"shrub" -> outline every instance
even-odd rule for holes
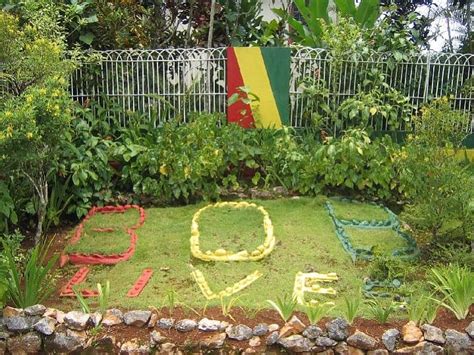
[[[461,164],[448,149],[457,149],[466,133],[463,129],[468,119],[466,115],[451,109],[447,99],[443,98],[434,102],[423,109],[421,115],[415,119],[416,136],[410,138],[407,145],[397,157],[396,162],[401,184],[409,202],[405,209],[403,217],[419,234],[425,231],[430,232],[430,239],[436,240],[437,237],[451,233],[459,228],[466,239],[472,238],[472,234],[474,230],[474,211],[470,205],[474,197],[474,181],[467,168]]]
[[[430,283],[434,289],[442,298],[439,302],[439,304],[450,310],[455,315],[458,320],[464,319],[468,316],[470,307],[474,302],[474,273],[465,268],[460,267],[457,265],[452,265],[447,268],[433,268],[431,271]]]
[[[391,154],[395,147],[388,136],[374,141],[370,138],[365,130],[359,129],[350,129],[340,139],[329,138],[325,144],[315,147],[310,151],[302,168],[302,180],[298,190],[304,193],[319,193],[322,189],[327,190],[335,189],[362,192],[367,195],[382,198],[389,198],[395,188],[392,181],[395,173],[391,161]]]
[[[38,244],[31,250],[24,264],[17,262],[14,255],[11,247],[4,243],[4,251],[5,263],[7,270],[7,297],[16,307],[25,308],[40,303],[50,295],[53,290],[52,284],[48,282],[49,274],[57,260],[57,256],[53,256],[46,262],[49,246]]]
[[[43,231],[43,224],[49,197],[48,181],[54,161],[58,158],[61,138],[65,133],[71,119],[71,101],[64,87],[65,81],[53,79],[46,82],[44,86],[33,86],[27,89],[21,96],[9,99],[0,113],[0,161],[3,167],[12,174],[18,172],[25,176],[31,185],[38,200],[38,206],[37,211],[38,221],[35,239],[38,243]]]

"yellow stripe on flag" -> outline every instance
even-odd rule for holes
[[[282,126],[280,116],[272,90],[263,58],[259,47],[244,48],[240,47],[235,47],[234,49],[240,69],[241,74],[244,82],[251,92],[258,96],[260,101],[251,103],[253,115],[255,119],[255,123],[257,127],[274,128],[279,128]]]

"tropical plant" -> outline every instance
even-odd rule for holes
[[[19,265],[15,259],[14,252],[10,246],[3,242],[5,263],[7,270],[7,297],[16,307],[25,308],[40,303],[50,295],[53,290],[51,283],[48,280],[50,273],[58,258],[57,254],[47,260],[49,252],[49,248],[50,244],[38,244],[30,251],[24,265]]]
[[[309,303],[304,307],[304,311],[309,320],[310,324],[315,324],[320,321],[323,317],[327,316],[330,311],[334,308],[331,304],[325,303]]]
[[[176,306],[177,301],[176,298],[176,292],[173,290],[169,290],[167,293],[163,304],[166,305],[169,315],[170,317],[173,314]]]
[[[278,313],[283,320],[285,322],[289,320],[289,319],[292,315],[297,305],[297,302],[295,298],[291,298],[287,295],[286,294],[283,298],[277,297],[277,301],[267,300],[267,301]]]
[[[226,303],[225,298],[223,295],[220,299],[221,309],[222,315],[226,317],[228,317],[235,321],[234,317],[231,314],[232,307],[233,307],[240,298],[241,297],[233,297],[228,299]]]
[[[345,307],[344,310],[344,317],[347,321],[351,325],[359,313],[359,309],[362,301],[360,293],[360,289],[357,295],[358,296],[347,297],[346,295],[344,298]]]
[[[422,295],[417,297],[412,297],[410,302],[407,307],[408,314],[409,320],[414,322],[417,324],[421,324],[425,322],[429,324],[433,322],[436,317],[438,307],[437,303],[433,301],[432,297]]]
[[[274,12],[288,23],[293,30],[290,35],[295,42],[303,46],[320,47],[322,43],[322,38],[324,30],[324,24],[329,24],[334,21],[328,9],[329,0],[312,0],[308,1],[302,0],[295,0],[294,3],[302,19],[298,19],[282,9],[273,9]],[[357,7],[354,0],[335,0],[337,14],[344,18],[349,19],[362,28],[369,28],[373,27],[380,14],[379,0],[362,0]]]
[[[393,301],[389,301],[391,302],[387,304],[385,304],[378,300],[369,300],[367,304],[369,313],[372,317],[380,323],[383,324],[387,323],[388,320],[391,314],[394,312],[395,308]]]
[[[104,288],[99,282],[97,285],[98,294],[99,308],[100,312],[104,313],[107,310],[109,301],[110,293],[110,282],[111,281],[107,280]]]
[[[74,287],[72,288],[78,302],[79,302],[81,309],[82,312],[88,314],[92,313],[88,302],[84,296],[82,295],[81,291],[79,291]]]
[[[450,310],[459,320],[464,319],[468,316],[470,307],[474,302],[474,273],[466,268],[460,267],[457,265],[450,265],[449,267],[437,268],[431,269],[431,273],[429,281],[430,285],[434,288],[435,292],[441,296],[441,299],[437,299],[440,305]]]

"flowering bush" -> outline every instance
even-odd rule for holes
[[[48,176],[51,170],[52,164],[57,156],[60,143],[71,119],[71,101],[64,87],[65,81],[54,78],[40,86],[31,86],[20,96],[11,98],[4,103],[3,108],[0,112],[0,163],[4,169],[4,173],[12,173],[16,171],[30,181],[39,200],[37,241],[41,235],[42,223],[48,202]]]

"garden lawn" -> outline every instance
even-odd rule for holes
[[[191,205],[183,207],[153,208],[146,210],[146,220],[143,226],[137,230],[138,240],[136,252],[131,259],[113,266],[92,266],[87,282],[82,287],[95,288],[96,283],[109,280],[111,285],[110,306],[145,309],[150,306],[160,307],[167,306],[167,295],[174,291],[176,301],[194,308],[220,304],[218,299],[208,303],[190,273],[192,265],[202,271],[213,291],[217,293],[258,269],[264,276],[233,297],[239,297],[237,304],[249,308],[268,308],[267,300],[291,294],[296,273],[300,271],[325,273],[336,272],[340,277],[339,281],[324,286],[335,287],[338,296],[331,298],[340,306],[344,303],[343,296],[354,297],[362,285],[363,278],[367,276],[366,264],[353,264],[350,257],[343,249],[335,234],[333,223],[324,207],[325,197],[253,201],[267,210],[272,221],[277,242],[273,252],[261,261],[251,262],[206,262],[193,258],[190,252],[190,237],[191,221],[195,212],[206,204]],[[261,213],[254,208],[236,209],[224,207],[208,209],[202,213],[199,222],[201,251],[214,250],[220,248],[237,252],[243,249],[251,250],[263,243],[264,237]],[[96,215],[87,222],[83,238],[68,250],[73,251],[108,253],[123,251],[128,247],[129,236],[123,232],[123,226],[133,226],[138,221],[138,211],[131,210],[123,214]],[[331,200],[339,217],[372,219],[387,218],[386,213],[378,207],[364,204],[356,205]],[[153,268],[155,274],[138,298],[126,298],[126,293],[145,268]],[[361,230],[365,235],[375,234],[370,240],[397,239],[386,244],[399,247],[398,236],[375,230]],[[122,228],[121,232],[96,233],[93,228],[108,227]],[[69,265],[61,272],[70,278],[78,267]],[[72,299],[61,301],[69,304],[77,308],[77,300]],[[317,299],[327,301],[331,297],[315,295]],[[359,234],[350,233],[354,239]]]

